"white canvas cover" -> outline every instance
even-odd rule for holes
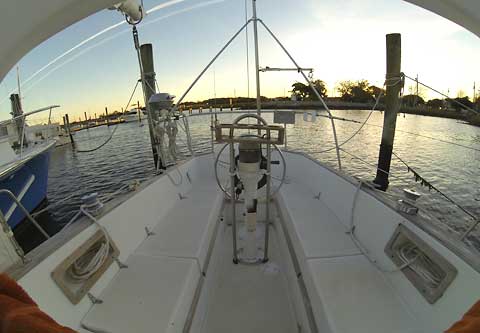
[[[11,68],[27,53],[43,41],[76,22],[96,12],[109,7],[121,1],[117,0],[1,0],[0,4],[0,12],[2,16],[0,23],[0,39],[2,43],[0,50],[0,82]],[[480,37],[480,1],[476,0],[405,0],[411,3],[417,5],[440,15],[466,28]]]

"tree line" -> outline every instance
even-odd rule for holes
[[[434,98],[427,101],[424,99],[425,93],[423,89],[416,92],[414,87],[409,87],[409,93],[402,96],[402,105],[409,107],[426,107],[436,109],[454,109],[458,111],[464,108],[459,104],[462,104],[469,108],[475,108],[480,109],[480,97],[472,102],[468,96],[459,96],[455,98],[443,99]],[[334,89],[341,95],[338,97],[341,101],[355,103],[373,103],[381,93],[385,93],[384,89],[371,84],[366,80],[356,80],[358,81],[345,80],[338,83]],[[293,83],[291,92],[293,97],[297,100],[310,101],[319,100],[314,91],[308,84],[298,82]],[[323,99],[328,98],[327,89],[325,82],[317,79],[312,81],[312,83]],[[383,94],[379,101],[380,104],[385,103]]]

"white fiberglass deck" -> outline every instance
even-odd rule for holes
[[[213,274],[211,297],[208,303],[207,314],[204,326],[201,332],[206,333],[220,333],[229,332],[234,333],[259,332],[291,333],[298,332],[297,323],[289,296],[287,280],[285,274],[285,270],[279,251],[275,235],[272,234],[269,263],[257,265],[232,264],[232,230],[229,226],[218,236],[223,238],[217,250],[219,259],[218,267]]]
[[[142,190],[100,220],[120,250],[120,258],[129,268],[120,269],[113,264],[90,292],[104,303],[92,305],[86,296],[77,306],[70,303],[50,278],[50,272],[98,228],[93,225],[66,244],[19,281],[45,311],[63,324],[82,331],[122,333],[173,332],[216,333],[224,332],[261,333],[301,332],[338,333],[430,333],[444,331],[479,298],[473,292],[480,282],[479,274],[470,266],[392,209],[363,190],[358,195],[356,207],[351,220],[353,198],[357,188],[354,181],[338,175],[305,156],[286,153],[288,181],[280,191],[271,207],[270,259],[267,264],[252,266],[232,263],[232,235],[229,205],[217,187],[212,171],[213,161],[211,156],[197,157]],[[436,303],[430,305],[400,271],[385,273],[376,266],[388,271],[396,268],[383,250],[399,223],[413,231],[459,270],[456,278]],[[373,265],[357,246],[348,232],[353,221],[356,239],[377,263]],[[242,242],[242,210],[240,203],[237,210],[239,227],[239,248]],[[259,242],[261,246],[263,223],[260,223]],[[154,233],[147,236],[145,226]]]

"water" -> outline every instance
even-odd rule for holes
[[[147,125],[141,127],[136,123],[120,124],[112,140],[104,147],[97,151],[88,153],[75,153],[69,145],[56,149],[51,158],[48,197],[49,205],[68,199],[40,216],[40,220],[50,233],[56,232],[78,211],[81,196],[90,192],[112,193],[124,184],[136,179],[144,180],[154,176],[154,171]],[[476,215],[480,215],[480,169],[477,164],[480,159],[480,128],[461,123],[455,120],[411,115],[399,115],[397,121],[397,128],[394,151],[421,175],[439,189]],[[400,193],[405,188],[413,188],[423,194],[419,204],[430,213],[460,233],[472,222],[470,218],[435,192],[419,185],[401,162],[394,158],[392,162],[389,192]],[[384,115],[375,111],[367,124],[357,136],[342,148],[364,160],[359,160],[342,151],[343,171],[365,180],[374,180],[376,170],[365,163],[376,165]],[[300,113],[295,125],[289,125],[287,129],[289,148],[305,151],[328,165],[337,167],[336,154],[334,149],[326,153],[317,152],[334,147],[333,138],[329,119],[318,117],[315,123],[304,122]],[[190,117],[190,127],[194,145],[197,150],[210,149],[210,116]],[[104,142],[113,129],[105,126],[79,132],[74,136],[80,149],[91,149]],[[339,143],[346,141],[361,124],[336,120]],[[356,110],[352,111],[333,111],[334,115],[363,122],[369,112]],[[218,120],[230,123],[237,115],[221,114]],[[181,152],[186,153],[184,136],[179,134],[178,140]],[[448,141],[477,149],[468,149],[437,140]],[[266,121],[272,122],[272,114],[265,114]],[[424,136],[409,134],[416,133]]]

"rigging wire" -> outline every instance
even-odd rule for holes
[[[452,145],[480,152],[480,148],[477,148],[454,142],[418,133],[403,130],[399,129],[396,129],[396,132],[399,132],[418,137],[420,137]],[[359,121],[352,119],[339,117],[335,117],[334,116],[335,120],[350,122],[357,123],[379,128],[383,128],[383,126],[369,123],[365,121],[363,123]],[[328,152],[336,148],[334,147],[319,151],[312,151],[309,153],[323,153]],[[339,146],[343,146],[346,142],[342,142]],[[372,113],[371,111],[367,118],[369,118]],[[350,141],[353,137],[346,140]],[[324,116],[327,117],[329,116]]]
[[[413,132],[412,132],[396,129],[396,131],[414,136],[421,137],[440,142],[448,144],[453,145],[467,149],[468,149],[480,152],[480,149],[478,148],[473,147],[461,144],[446,140],[433,137]],[[382,125],[368,124],[368,126],[383,128],[383,126]]]
[[[432,87],[422,82],[403,73],[402,74],[403,76],[413,81],[417,82],[421,85],[439,94],[449,100],[453,102],[466,109],[475,113],[479,113],[479,111],[475,110],[456,100],[451,98],[447,95]]]

